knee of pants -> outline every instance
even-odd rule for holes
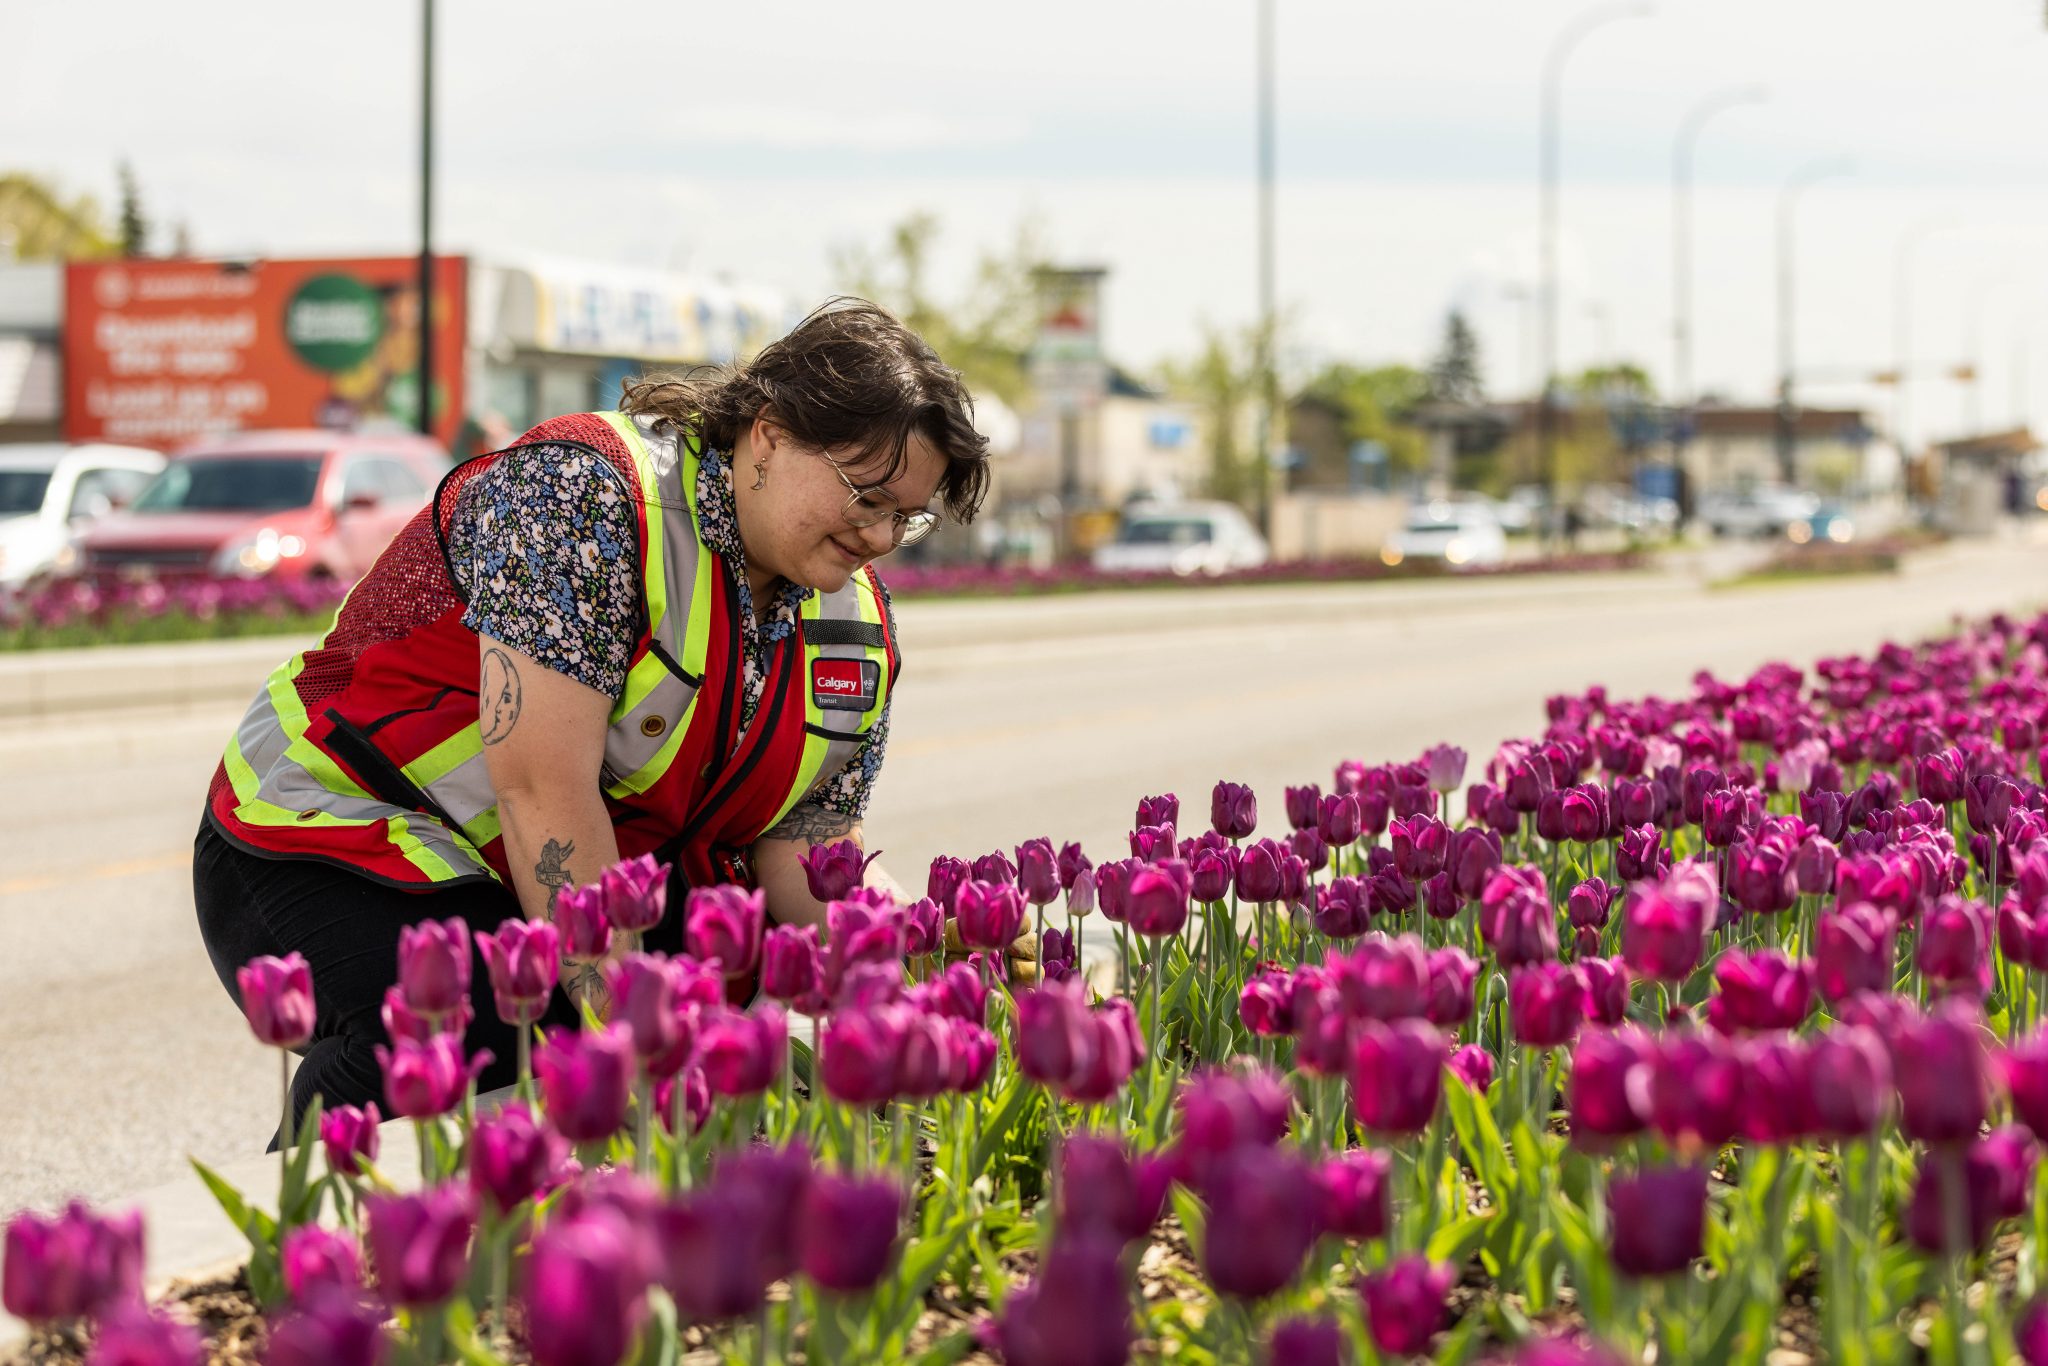
[[[295,1123],[302,1120],[315,1095],[320,1096],[327,1112],[341,1105],[360,1106],[383,1099],[383,1076],[370,1040],[346,1032],[315,1039],[306,1048],[291,1085]]]

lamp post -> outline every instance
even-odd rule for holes
[[[432,249],[433,99],[434,0],[422,0],[420,203],[420,247],[417,268],[417,429],[429,436],[434,432],[433,399],[434,354],[433,335],[434,266]]]
[[[1768,90],[1760,84],[1728,86],[1704,96],[1686,114],[1675,137],[1673,155],[1673,403],[1677,409],[1671,429],[1672,464],[1675,471],[1682,466],[1690,434],[1695,396],[1693,384],[1692,296],[1693,170],[1697,141],[1706,124],[1715,116],[1734,108],[1768,100]]]
[[[1261,535],[1271,544],[1273,535],[1272,478],[1272,443],[1277,420],[1277,387],[1274,372],[1275,260],[1274,237],[1275,116],[1274,105],[1274,0],[1259,0],[1257,11],[1258,238],[1258,317],[1255,358],[1259,389],[1258,414],[1255,441],[1257,512]]]
[[[1654,7],[1645,0],[1618,0],[1581,12],[1558,33],[1545,56],[1541,78],[1540,127],[1540,241],[1541,307],[1538,428],[1539,460],[1546,497],[1546,518],[1556,505],[1556,422],[1554,382],[1558,361],[1558,268],[1557,264],[1560,163],[1559,134],[1562,77],[1565,63],[1581,41],[1598,28],[1623,19],[1649,17]]]
[[[1794,327],[1795,305],[1795,217],[1798,200],[1805,190],[1821,180],[1852,173],[1854,163],[1839,157],[1812,162],[1794,172],[1780,190],[1777,212],[1779,392],[1776,420],[1776,451],[1781,482],[1790,486],[1795,480],[1796,407]]]

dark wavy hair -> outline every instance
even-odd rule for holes
[[[905,468],[911,435],[920,434],[947,462],[938,490],[948,513],[959,523],[970,522],[988,492],[988,442],[973,424],[973,401],[959,373],[945,365],[929,345],[888,311],[861,298],[834,297],[749,361],[644,376],[624,383],[620,408],[694,431],[708,447],[729,452],[756,417],[769,415],[801,444],[824,449],[859,448],[852,465],[884,471],[870,483],[886,483]]]

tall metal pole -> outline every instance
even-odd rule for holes
[[[1894,400],[1893,405],[1893,436],[1901,458],[1910,459],[1911,449],[1907,428],[1910,414],[1912,269],[1913,258],[1920,245],[1930,237],[1956,226],[1957,220],[1945,216],[1923,220],[1909,227],[1901,237],[1895,252],[1893,343]]]
[[[417,269],[418,321],[417,428],[422,434],[431,435],[435,429],[433,409],[434,345],[433,317],[434,275],[432,221],[433,191],[433,76],[434,0],[422,0],[421,133],[420,170],[420,248]]]
[[[1643,0],[1622,0],[1593,7],[1577,16],[1558,33],[1546,55],[1542,70],[1540,116],[1540,341],[1538,429],[1539,461],[1544,488],[1546,521],[1554,517],[1556,501],[1556,373],[1558,366],[1558,263],[1561,82],[1565,63],[1580,41],[1597,28],[1622,19],[1649,16],[1654,8]]]
[[[1795,482],[1796,423],[1797,419],[1795,367],[1795,212],[1801,192],[1823,179],[1848,174],[1854,167],[1845,158],[1830,158],[1803,166],[1784,183],[1777,204],[1779,394],[1776,418],[1776,452],[1781,483],[1789,486]]]
[[[1673,467],[1682,464],[1686,442],[1690,434],[1691,412],[1696,400],[1693,376],[1692,302],[1693,168],[1698,138],[1709,119],[1732,108],[1768,100],[1767,88],[1753,84],[1723,88],[1704,97],[1684,116],[1673,146],[1673,404],[1679,411],[1672,428]]]
[[[1273,535],[1272,446],[1278,419],[1274,353],[1275,309],[1274,186],[1275,171],[1274,0],[1259,0],[1257,11],[1258,225],[1258,318],[1256,342],[1256,362],[1260,395],[1255,449],[1258,523],[1262,535],[1270,542]]]

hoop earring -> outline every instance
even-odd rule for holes
[[[764,458],[755,460],[754,467],[757,477],[751,488],[754,492],[761,490],[765,484],[766,463]]]

